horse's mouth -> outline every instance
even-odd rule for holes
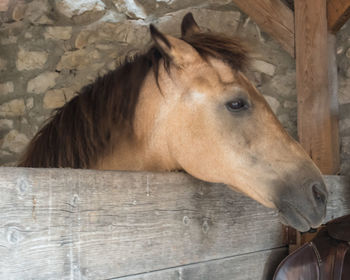
[[[297,208],[287,203],[284,208],[279,210],[279,216],[281,220],[281,222],[287,225],[292,227],[301,232],[306,232],[313,228],[314,226],[307,217],[300,212]]]

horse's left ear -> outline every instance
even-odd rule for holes
[[[193,34],[201,32],[200,31],[200,29],[194,18],[192,13],[187,13],[184,17],[181,24],[181,33],[183,38],[187,36],[189,36]]]

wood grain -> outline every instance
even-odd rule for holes
[[[204,183],[182,173],[146,173],[59,169],[0,168],[0,279],[110,279],[166,270],[172,268],[184,266],[210,264],[199,271],[211,270],[211,264],[216,265],[214,261],[237,260],[244,272],[244,263],[249,263],[244,254],[257,253],[283,247],[282,228],[275,211],[266,208],[246,197],[233,191],[224,185]],[[350,190],[347,179],[341,177],[327,177],[328,184],[333,185],[331,195],[329,217],[350,213]],[[259,259],[263,262],[252,275],[258,275],[272,269],[267,255],[254,255],[254,259]],[[191,269],[188,275],[195,275],[196,269]]]
[[[335,46],[334,39],[328,36],[326,10],[326,0],[317,0],[313,1],[295,0],[295,26],[296,48],[296,69],[298,101],[298,128],[299,140],[307,152],[324,174],[336,174],[339,170],[339,144],[338,121],[337,85],[336,76]]]
[[[295,56],[294,31],[294,16],[292,10],[290,9],[279,0],[258,0],[260,1],[252,0],[233,0],[236,6],[240,9],[245,13],[262,28],[262,30],[269,34],[273,38],[278,41],[287,52],[294,57]]]
[[[251,253],[238,256],[230,257],[224,259],[216,260],[174,268],[134,276],[117,278],[121,280],[201,280],[272,280],[274,272],[281,261],[287,254],[287,248],[279,248],[264,251]]]
[[[350,17],[350,0],[328,0],[327,3],[327,9],[328,27],[331,32],[336,33],[345,23]]]

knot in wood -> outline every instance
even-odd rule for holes
[[[185,224],[186,226],[189,225],[190,221],[190,218],[188,216],[184,216],[183,219],[184,226]]]
[[[9,226],[7,229],[6,236],[7,240],[11,245],[15,245],[21,242],[24,238],[24,237],[20,230],[17,228],[13,226]]]
[[[209,225],[207,221],[204,221],[202,225],[202,231],[206,234],[209,230]]]
[[[77,204],[79,200],[79,196],[76,194],[74,194],[72,198],[72,206],[75,207],[76,207]]]
[[[26,193],[28,191],[29,187],[28,181],[25,178],[21,177],[23,178],[18,178],[17,183],[17,187],[18,191],[22,194]]]

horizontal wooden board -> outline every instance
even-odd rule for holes
[[[278,265],[287,254],[287,248],[278,248],[264,251],[251,253],[238,256],[230,257],[224,259],[216,260],[174,268],[127,277],[115,278],[112,280],[166,280],[233,280],[271,280]]]
[[[244,196],[235,192],[223,185],[206,183],[195,179],[183,173],[152,173],[58,169],[0,168],[0,279],[107,279],[142,273],[236,256],[283,246],[282,228],[275,211],[266,208]],[[327,181],[335,191],[331,193],[329,217],[350,213],[350,188],[344,188],[348,183],[344,177],[327,177]]]

